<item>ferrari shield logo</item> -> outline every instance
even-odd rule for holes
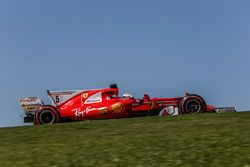
[[[149,104],[150,106],[151,111],[154,107],[154,102],[150,102]]]
[[[85,100],[88,96],[88,93],[83,93],[83,95],[82,95]]]

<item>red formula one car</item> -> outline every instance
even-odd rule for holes
[[[57,91],[47,91],[52,101],[52,105],[44,105],[39,97],[30,97],[19,100],[25,112],[24,122],[34,122],[35,125],[40,124],[48,124],[64,122],[68,121],[87,120],[103,119],[122,118],[144,116],[152,116],[157,115],[161,116],[170,115],[189,114],[209,112],[235,111],[235,108],[216,108],[207,104],[201,96],[194,94],[190,94],[186,93],[184,97],[170,98],[151,98],[146,93],[142,99],[138,99],[129,94],[125,94],[121,97],[119,97],[119,90],[116,84],[114,84],[109,87],[111,88],[88,90]]]

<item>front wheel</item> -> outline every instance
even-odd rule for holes
[[[49,107],[44,107],[40,109],[40,110],[36,112],[35,117],[35,119],[34,124],[36,125],[43,124],[41,125],[45,124],[49,124],[58,123],[60,122],[60,116],[57,110],[52,107],[48,106]]]
[[[182,101],[180,105],[180,110],[182,114],[190,114],[201,113],[205,111],[205,106],[206,106],[204,102],[204,100],[197,96],[198,97],[194,96],[192,98],[192,96],[190,97],[185,97]]]

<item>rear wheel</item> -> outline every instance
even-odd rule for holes
[[[60,116],[56,109],[55,109],[51,107],[44,107],[35,114],[35,120],[34,124],[38,125],[39,124],[48,124],[59,123],[60,121]]]
[[[201,100],[200,97],[195,97],[195,96],[193,97],[185,97],[182,102],[180,107],[181,109],[181,113],[186,114],[190,114],[201,113],[205,111],[205,105],[202,98]]]

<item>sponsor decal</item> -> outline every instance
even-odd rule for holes
[[[33,111],[37,110],[40,106],[24,106],[25,110],[28,111]]]
[[[169,112],[168,108],[166,107],[167,108],[162,109],[159,114],[159,116],[166,116],[170,115]]]
[[[81,111],[81,109],[79,108],[73,109],[72,112],[74,112],[75,117],[84,117],[85,115],[86,114],[87,114],[92,111],[101,110],[97,108],[91,108],[93,107],[89,106],[87,108]]]
[[[103,115],[107,115],[108,113],[108,108],[106,107],[98,109],[100,110],[100,114]]]
[[[178,107],[173,106],[169,106],[164,108],[160,111],[159,116],[161,116],[174,115],[178,115]]]
[[[41,99],[38,97],[28,97],[24,99],[20,99],[19,102],[20,102],[22,106],[27,105],[38,105],[42,104]]]
[[[82,110],[79,108],[71,110],[74,112],[75,117],[83,117],[84,115],[84,111],[80,111]]]
[[[123,104],[121,103],[115,103],[117,104],[113,104],[111,107],[111,110],[113,114],[118,115],[122,114],[123,113],[125,109]]]
[[[89,99],[88,98],[87,103],[93,103],[100,102],[102,100],[98,99]]]

